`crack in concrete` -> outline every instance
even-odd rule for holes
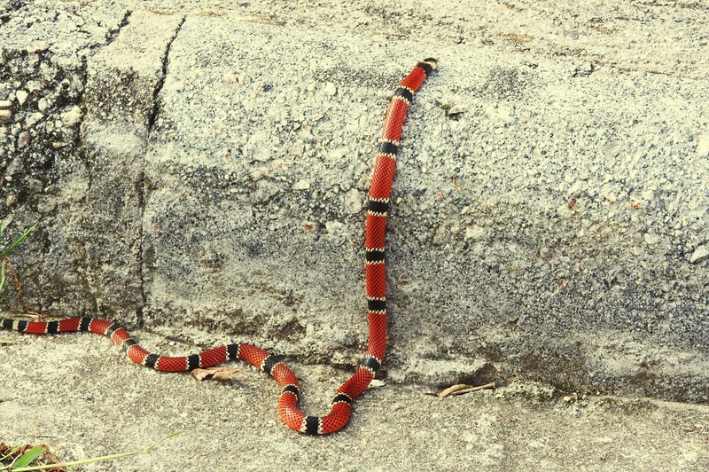
[[[114,31],[110,31],[105,37],[105,41],[101,43],[91,44],[87,45],[83,50],[99,50],[111,45],[120,35],[123,29],[130,24],[130,18],[133,12],[132,10],[126,10],[121,20],[118,24],[118,27]],[[90,32],[82,28],[77,30],[86,34],[90,34]],[[77,13],[74,14],[85,21],[85,17]]]
[[[158,97],[164,85],[165,79],[166,78],[170,51],[173,43],[177,37],[187,17],[183,17],[176,28],[173,37],[168,41],[163,59],[162,72],[154,91],[153,96],[153,107],[148,118],[148,130],[147,132],[148,140],[153,130],[159,110],[159,104]]]
[[[140,241],[138,255],[140,288],[142,303],[138,308],[136,314],[138,325],[142,328],[144,325],[144,310],[147,305],[147,295],[145,285],[144,255],[145,233],[146,178],[146,158],[151,136],[153,132],[156,120],[160,110],[159,101],[159,95],[164,85],[169,63],[170,52],[173,43],[178,36],[186,20],[184,15],[176,28],[174,34],[167,43],[162,65],[162,72],[155,87],[153,94],[153,104],[152,109],[148,117],[148,121],[145,145],[146,148],[142,164],[142,168],[137,191],[139,203],[140,219]]]
[[[123,18],[119,24],[117,29],[108,36],[105,44],[101,45],[102,48],[108,46],[119,37],[120,34],[124,27],[130,24],[129,20],[133,12],[132,10],[126,10]]]

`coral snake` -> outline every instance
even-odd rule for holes
[[[385,236],[391,190],[402,129],[411,100],[429,74],[436,69],[437,61],[431,57],[419,63],[399,84],[391,100],[386,114],[381,137],[381,147],[375,161],[366,214],[365,258],[366,288],[368,308],[369,339],[365,359],[355,372],[335,393],[330,412],[322,417],[304,415],[298,407],[300,388],[296,375],[285,365],[267,352],[253,345],[232,343],[183,357],[168,357],[152,353],[138,345],[126,329],[111,321],[89,317],[76,317],[46,322],[37,322],[15,319],[0,319],[0,326],[5,329],[34,334],[53,334],[67,332],[87,331],[106,336],[123,349],[131,360],[138,364],[165,372],[189,371],[195,368],[205,368],[237,359],[247,362],[274,377],[283,388],[277,405],[279,416],[288,427],[305,434],[329,434],[341,429],[349,422],[353,402],[367,388],[382,364],[386,349],[387,331],[385,254]]]

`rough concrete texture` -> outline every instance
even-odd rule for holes
[[[274,420],[265,382],[233,391],[128,366],[105,340],[91,341],[102,353],[77,359],[88,337],[37,340],[11,339],[18,344],[0,349],[11,389],[0,389],[1,417],[16,418],[49,401],[41,392],[70,392],[53,370],[34,363],[55,356],[71,359],[73,390],[105,385],[101,400],[115,402],[130,426],[112,424],[107,412],[84,427],[87,436],[65,440],[91,448],[91,455],[132,446],[127,440],[170,432],[145,426],[161,423],[189,430],[177,456],[200,437],[189,421],[213,430],[216,443],[236,457],[275,444],[287,451],[302,448],[291,465],[309,470],[322,447],[332,447],[332,461],[321,465],[322,470],[360,470],[365,464],[335,457],[340,447],[361,447],[357,462],[408,437],[412,454],[386,455],[395,464],[438,464],[419,440],[438,438],[471,436],[470,447],[441,439],[440,460],[468,450],[474,465],[524,471],[550,457],[549,470],[660,470],[662,454],[677,458],[676,471],[707,467],[707,414],[705,407],[629,399],[638,396],[703,404],[709,397],[709,252],[707,248],[709,160],[707,2],[450,2],[258,2],[41,2],[0,1],[0,216],[14,235],[39,218],[41,226],[11,260],[15,273],[0,300],[5,311],[108,317],[129,325],[147,346],[163,353],[186,353],[230,339],[251,342],[328,374],[311,375],[324,402],[361,356],[366,338],[363,268],[364,201],[384,110],[393,87],[420,58],[437,56],[441,66],[415,99],[402,140],[388,238],[390,353],[385,364],[389,387],[367,395],[351,428],[328,443],[288,436]],[[509,384],[496,393],[442,403],[419,395],[422,387],[460,382]],[[239,442],[228,444],[234,425],[212,426],[210,409],[188,413],[175,406],[201,408],[208,395],[230,396],[219,415],[237,422]],[[550,392],[623,395],[568,403],[555,397],[527,404],[530,382],[542,382]],[[82,406],[66,401],[51,436],[66,439]],[[51,413],[0,431],[6,438],[30,438],[36,423],[49,428]],[[27,368],[38,396],[21,397],[18,364],[34,357]],[[143,463],[134,470],[180,469],[162,455],[151,467]],[[175,411],[151,411],[144,399],[164,398]],[[652,435],[660,448],[641,458]],[[657,425],[670,421],[676,428],[656,432]],[[442,423],[423,421],[432,410]],[[117,365],[104,372],[104,355]],[[145,375],[144,391],[131,387]],[[165,338],[188,343],[171,347]]]
[[[547,386],[522,382],[500,389],[444,399],[428,396],[426,387],[395,385],[369,390],[356,405],[354,418],[343,432],[323,437],[300,436],[283,426],[276,413],[278,386],[263,374],[248,367],[232,385],[194,381],[190,376],[159,373],[133,365],[107,340],[93,335],[61,336],[52,339],[10,334],[13,344],[0,349],[3,385],[0,395],[1,435],[4,441],[50,444],[63,459],[77,459],[140,449],[174,431],[185,431],[149,454],[84,468],[88,471],[144,472],[257,470],[262,471],[399,471],[436,470],[450,472],[463,470],[504,471],[641,471],[645,472],[702,471],[709,467],[709,412],[705,406],[612,396],[568,397]],[[312,411],[323,410],[342,378],[342,372],[330,367],[295,365],[306,385],[306,404]],[[146,335],[142,339],[161,349],[190,349],[186,343],[168,343],[158,336]],[[16,359],[28,359],[21,365]]]

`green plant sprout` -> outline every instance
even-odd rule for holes
[[[75,461],[53,464],[49,464],[37,466],[28,465],[37,458],[45,449],[41,446],[36,446],[32,448],[16,460],[14,464],[7,466],[0,465],[0,472],[27,472],[82,465],[91,463],[118,459],[137,455],[149,452],[155,448],[161,443],[183,433],[178,431],[172,433],[149,446],[139,450],[124,453],[108,455],[104,456]]]
[[[172,438],[182,433],[182,430],[171,434],[161,439],[155,443],[143,449],[120,454],[116,454],[63,463],[34,466],[30,466],[44,451],[44,446],[36,446],[31,448],[9,465],[1,464],[10,457],[14,452],[12,452],[4,457],[0,456],[0,472],[26,472],[44,470],[65,467],[71,467],[95,462],[113,460],[150,452],[162,442]],[[39,222],[35,222],[32,226],[25,230],[23,234],[8,245],[7,247],[0,249],[0,293],[2,290],[6,276],[5,272],[7,260],[5,256],[22,243],[25,238],[37,228]],[[0,240],[2,240],[3,232],[3,224],[0,220]]]
[[[33,224],[32,226],[25,230],[23,234],[11,243],[6,247],[0,250],[0,260],[3,260],[0,264],[0,291],[1,293],[4,286],[6,275],[6,263],[4,259],[6,255],[10,253],[14,249],[21,244],[24,239],[31,233],[35,230],[39,223],[39,221]],[[0,220],[0,240],[2,240],[3,234],[3,224]]]

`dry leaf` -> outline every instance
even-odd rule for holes
[[[203,369],[199,368],[193,369],[190,373],[194,378],[201,381],[206,379],[221,380],[231,380],[239,373],[243,373],[243,369],[239,368],[217,367],[213,367],[211,368]]]
[[[372,388],[378,388],[386,386],[386,384],[384,381],[376,379],[374,379],[370,382],[369,387]]]

